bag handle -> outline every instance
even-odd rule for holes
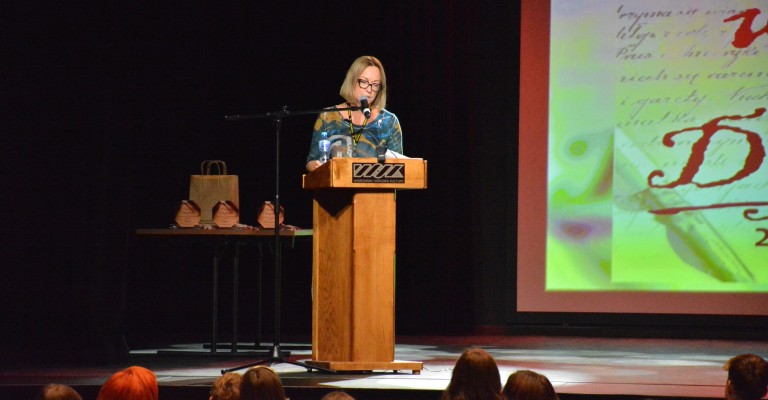
[[[212,166],[216,166],[219,175],[227,175],[227,170],[225,162],[220,160],[206,160],[201,163],[201,175],[212,175],[211,170]]]

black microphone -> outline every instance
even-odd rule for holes
[[[366,118],[370,118],[371,112],[369,105],[367,96],[361,96],[360,101],[360,108],[365,117]]]
[[[382,142],[376,148],[377,160],[378,162],[383,164],[385,161],[387,149],[386,142],[386,140]]]

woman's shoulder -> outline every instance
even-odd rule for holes
[[[378,114],[377,119],[388,120],[397,121],[398,119],[396,115],[390,111],[386,109],[380,109]]]
[[[344,108],[347,106],[343,104],[341,105],[336,105],[325,108],[319,115],[319,118],[329,121],[336,120],[341,120],[344,118],[339,110],[340,108]]]

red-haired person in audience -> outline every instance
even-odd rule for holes
[[[500,398],[501,386],[500,374],[496,363],[492,356],[484,350],[479,348],[469,348],[464,351],[455,364],[450,382],[447,388],[443,391],[442,400],[495,400]]]
[[[98,395],[97,400],[158,400],[158,385],[156,377],[154,373],[148,369],[138,366],[132,366],[114,374],[102,385]]]
[[[279,377],[275,371],[268,367],[264,366],[257,366],[250,369],[243,375],[240,387],[240,400],[286,400],[283,386]]]
[[[43,387],[35,399],[38,400],[82,400],[82,398],[78,392],[73,388],[64,384],[55,384],[51,383]]]
[[[725,389],[725,399],[732,400],[758,400],[763,398],[768,392],[768,363],[761,357],[754,354],[742,354],[734,357],[727,361],[723,368],[728,372],[728,376]]]
[[[216,380],[213,384],[212,387],[209,400],[238,400],[240,397],[240,387],[242,379],[242,376],[236,373],[231,372],[227,372]]]
[[[504,400],[558,400],[558,396],[555,391],[552,384],[546,376],[529,370],[519,370],[510,375],[502,391],[502,396]]]

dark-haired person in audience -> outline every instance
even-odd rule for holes
[[[492,356],[484,350],[479,348],[469,348],[464,351],[455,364],[448,387],[443,392],[441,400],[496,400],[500,398],[501,386],[500,374],[496,363]]]
[[[502,396],[504,400],[558,400],[558,397],[551,383],[547,377],[541,374],[528,370],[520,370],[510,374],[502,391]]]
[[[257,366],[250,369],[243,375],[240,387],[240,400],[286,400],[283,386],[279,377],[275,371],[268,367],[264,366]]]
[[[58,384],[52,383],[44,386],[35,398],[37,400],[82,400],[82,398],[78,392],[73,388],[64,384]]]
[[[727,361],[723,368],[728,372],[728,376],[725,389],[725,399],[732,400],[758,400],[764,397],[768,391],[768,363],[761,357],[754,354],[742,354],[734,357]]]
[[[242,379],[242,375],[232,372],[228,372],[223,375],[214,381],[210,394],[209,400],[239,400],[240,396],[240,387]]]
[[[150,370],[146,368],[138,366],[131,366],[114,374],[102,385],[98,395],[97,400],[158,400],[158,384],[155,374]]]

